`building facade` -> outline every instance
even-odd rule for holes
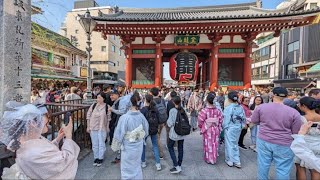
[[[316,87],[320,88],[320,63],[319,65],[320,59],[320,33],[319,15],[318,18],[314,20],[314,24],[302,27],[299,27],[282,33],[279,39],[279,71],[278,80],[274,81],[275,85],[304,91],[309,88]],[[299,10],[317,9],[320,5],[320,0],[305,0],[301,5],[296,7]]]
[[[259,35],[259,38],[257,38],[256,43],[259,47],[253,49],[252,62],[252,85],[254,89],[264,88],[273,86],[273,81],[278,78],[279,64],[279,37],[274,37],[274,33],[263,33]]]
[[[66,38],[36,23],[32,23],[32,84],[34,89],[48,88],[51,83],[57,84],[56,82],[63,84],[67,81],[76,81],[81,84],[81,83],[85,84],[86,79],[86,74],[81,74],[82,68],[86,69],[86,53],[72,45],[70,41]]]
[[[252,48],[255,45],[253,41],[259,33],[266,32],[274,32],[276,37],[280,35],[281,30],[310,24],[316,17],[320,10],[319,8],[308,11],[295,11],[294,4],[289,5],[283,8],[275,10],[267,10],[259,7],[260,1],[252,3],[229,5],[200,7],[180,8],[154,9],[132,9],[125,8],[120,10],[116,9],[112,14],[105,14],[101,13],[92,18],[97,22],[95,30],[99,32],[107,38],[111,35],[115,35],[120,36],[126,49],[126,82],[129,87],[138,88],[149,88],[162,85],[162,62],[170,62],[170,73],[179,77],[177,81],[184,81],[186,76],[191,74],[190,80],[196,77],[191,72],[195,69],[203,75],[196,80],[197,83],[210,81],[210,89],[212,90],[220,86],[226,86],[235,89],[251,88]],[[201,67],[196,63],[202,63]]]
[[[92,49],[91,68],[93,72],[93,84],[113,84],[120,80],[125,78],[123,77],[119,77],[118,75],[125,70],[124,62],[125,58],[124,52],[121,48],[121,43],[119,37],[115,35],[110,35],[106,37],[102,37],[100,33],[93,32],[91,38],[92,46],[91,44]],[[85,51],[86,49],[86,34],[83,29],[79,22],[78,15],[80,14],[84,14],[88,9],[93,16],[98,16],[99,13],[111,14],[114,10],[110,7],[99,7],[97,3],[93,0],[86,1],[82,0],[83,1],[75,1],[73,10],[67,13],[65,20],[61,27],[60,34],[66,37],[71,39],[72,43],[78,48]]]

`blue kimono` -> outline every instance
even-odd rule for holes
[[[143,146],[144,140],[148,135],[149,130],[149,126],[147,121],[143,114],[139,111],[129,111],[120,117],[119,121],[114,133],[114,140],[111,147],[115,152],[121,148],[121,179],[143,179],[142,171],[141,166],[141,155],[143,151]]]
[[[230,166],[236,165],[240,165],[240,157],[238,143],[242,128],[244,127],[246,119],[245,114],[243,108],[238,104],[232,103],[224,109],[224,119],[223,124],[225,143],[225,157],[226,163]]]

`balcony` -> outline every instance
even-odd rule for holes
[[[306,73],[308,72],[300,73],[299,72],[299,76],[302,77],[315,78],[320,77],[320,71],[315,71],[317,72],[310,72]]]
[[[260,74],[252,75],[252,79],[255,80],[266,79],[270,79],[270,74],[268,73],[262,73],[264,74]]]

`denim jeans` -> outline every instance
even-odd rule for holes
[[[293,162],[294,154],[290,148],[290,147],[280,145],[269,143],[259,138],[257,138],[257,150],[258,172],[258,179],[260,180],[264,180],[269,179],[269,171],[272,161],[274,162],[276,171],[276,175],[275,179],[290,179],[290,174],[293,164]]]
[[[179,140],[177,141],[178,143],[178,162],[174,151],[174,145],[176,141],[170,139],[169,137],[168,149],[171,157],[171,158],[173,162],[174,167],[179,166],[183,165],[182,164],[183,156],[183,148],[184,140]]]
[[[106,150],[105,140],[106,140],[107,133],[104,131],[91,131],[90,133],[92,144],[92,148],[94,156],[94,159],[104,159],[104,154]]]
[[[256,144],[257,137],[258,125],[255,125],[250,128],[251,137],[251,141],[253,145],[257,145]]]
[[[159,150],[157,142],[158,138],[157,134],[153,135],[150,135],[153,149],[154,155],[155,160],[157,164],[160,164],[160,157]],[[145,154],[146,146],[144,143],[143,150],[141,160],[143,162],[145,162]],[[146,141],[149,136],[145,139]]]

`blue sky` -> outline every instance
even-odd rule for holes
[[[230,4],[244,3],[256,1],[254,0],[97,0],[97,3],[101,6],[106,6],[108,5],[113,6],[117,5],[121,8],[122,7],[155,8],[176,7],[199,6]],[[44,12],[42,15],[36,15],[32,17],[33,21],[50,29],[57,32],[59,30],[61,23],[63,23],[65,16],[68,11],[72,10],[74,2],[74,0],[32,0],[33,4],[37,6],[41,7]],[[285,0],[263,0],[263,8],[273,9],[280,3]]]

